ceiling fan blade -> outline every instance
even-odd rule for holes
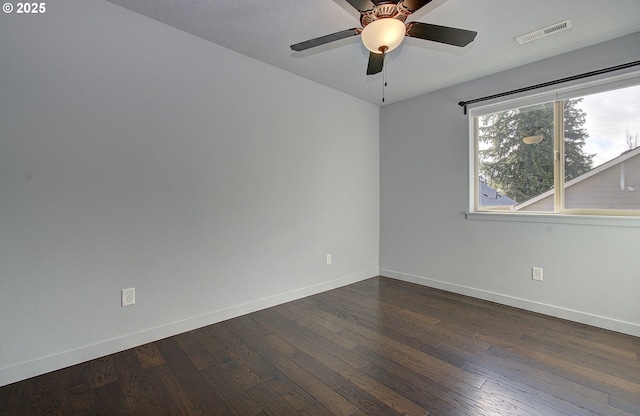
[[[455,46],[464,47],[475,39],[477,32],[456,28],[416,22],[407,23],[407,36],[451,45]]]
[[[371,75],[376,74],[382,71],[384,62],[385,55],[384,53],[378,54],[379,53],[370,52],[367,70],[367,75]]]
[[[347,0],[347,2],[357,10],[362,12],[365,11],[370,10],[374,8],[374,5],[371,0]]]
[[[405,7],[413,12],[415,12],[424,6],[432,1],[433,0],[404,0],[403,3]]]
[[[350,37],[355,36],[359,34],[357,28],[353,28],[316,38],[308,40],[304,42],[298,43],[290,46],[291,49],[295,51],[301,51],[318,46],[335,41]]]

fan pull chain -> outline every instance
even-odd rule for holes
[[[383,57],[383,80],[382,99],[383,104],[385,101],[385,88],[387,85],[386,65],[385,65],[384,61],[386,61],[386,54],[384,54]]]

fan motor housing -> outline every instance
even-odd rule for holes
[[[398,2],[382,2],[378,4],[372,9],[365,12],[361,12],[361,16],[360,20],[363,28],[374,21],[387,18],[393,18],[405,22],[408,15],[412,14],[412,11],[407,8],[402,1]]]

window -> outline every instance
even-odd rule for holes
[[[608,215],[623,215],[640,216],[640,79],[636,76],[612,82],[559,91],[471,110],[474,149],[472,198],[474,211]]]

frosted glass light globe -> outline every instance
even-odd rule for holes
[[[376,53],[388,52],[398,47],[404,38],[406,31],[405,25],[402,21],[392,18],[384,18],[374,21],[367,25],[363,30],[361,35],[364,46],[370,51]]]
[[[522,139],[524,143],[529,145],[532,144],[536,144],[542,141],[544,137],[543,136],[541,133],[534,135],[525,137]]]

